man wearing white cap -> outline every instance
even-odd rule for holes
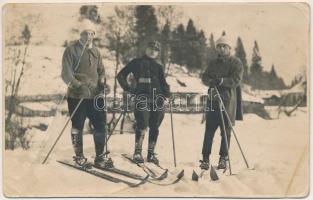
[[[209,169],[209,157],[211,152],[214,135],[218,127],[220,126],[222,139],[219,153],[220,157],[218,167],[218,169],[224,169],[227,167],[228,155],[228,148],[230,143],[231,127],[235,124],[235,120],[242,120],[241,99],[241,94],[238,88],[242,79],[243,71],[243,67],[240,60],[230,54],[231,47],[229,41],[226,36],[223,36],[216,41],[216,49],[219,57],[210,61],[207,68],[202,76],[202,82],[209,87],[209,92],[206,113],[206,125],[205,134],[202,151],[203,159],[201,161],[200,168],[207,170]],[[223,120],[220,112],[220,102],[214,87],[217,88],[221,96],[222,101],[225,106],[225,110],[221,110],[223,111]],[[231,125],[229,122],[225,114],[226,110],[231,120]],[[225,130],[223,127],[223,122],[224,120]]]
[[[84,165],[87,160],[84,156],[83,151],[83,135],[82,135],[85,119],[89,118],[94,128],[93,134],[96,156],[94,161],[97,166],[105,168],[113,167],[113,163],[111,159],[104,155],[105,137],[106,114],[104,110],[98,110],[94,105],[94,97],[104,91],[105,85],[105,72],[101,55],[98,49],[94,47],[92,43],[95,35],[95,31],[91,26],[83,27],[83,29],[80,34],[80,39],[72,45],[66,48],[62,60],[62,79],[68,86],[67,99],[69,112],[71,116],[76,108],[78,107],[71,120],[72,124],[71,137],[75,153],[74,160],[78,165]],[[81,105],[79,103],[82,98]]]

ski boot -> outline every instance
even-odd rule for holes
[[[199,167],[203,170],[208,170],[210,166],[210,164],[209,159],[205,159],[198,161],[200,162],[200,166]]]
[[[156,158],[156,153],[154,153],[155,149],[156,143],[158,132],[158,130],[156,130],[150,129],[149,134],[148,152],[147,157],[147,161],[156,164],[154,165],[159,165],[159,161],[157,157]]]
[[[105,154],[103,154],[96,156],[96,157],[94,161],[94,165],[97,167],[105,169],[113,168],[114,167],[112,159],[110,158]]]
[[[139,153],[138,150],[136,153],[136,150],[133,156],[133,161],[137,163],[144,163],[144,160],[142,155],[140,151]]]
[[[154,165],[159,165],[159,161],[157,157],[156,158],[156,153],[148,151],[147,160],[147,161],[156,164]]]
[[[80,155],[78,156],[73,156],[73,160],[75,163],[75,165],[84,169],[89,169],[91,168],[91,164],[87,162],[87,158],[84,157],[84,155]]]
[[[219,161],[217,168],[218,169],[224,169],[224,171],[227,167],[227,165],[228,157],[226,156],[220,156]]]
[[[73,161],[74,161],[76,166],[84,168],[92,168],[90,167],[92,166],[88,165],[87,158],[84,157],[83,150],[83,144],[82,135],[82,131],[79,130],[73,127],[72,128],[71,133],[71,137],[73,148],[74,148],[75,156],[73,156]]]

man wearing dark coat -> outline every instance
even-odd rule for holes
[[[209,62],[208,66],[202,76],[202,83],[209,87],[208,94],[208,98],[206,110],[206,125],[202,151],[203,159],[201,161],[200,168],[205,170],[209,169],[209,157],[211,153],[213,138],[218,127],[220,127],[222,137],[219,154],[220,156],[218,167],[218,169],[224,169],[227,167],[226,163],[228,160],[228,148],[230,143],[231,127],[235,125],[235,120],[242,120],[241,97],[240,83],[242,79],[243,71],[243,67],[241,61],[237,58],[231,55],[230,54],[230,44],[225,35],[217,40],[216,47],[218,57]],[[222,110],[225,127],[225,133],[223,128],[222,119],[220,110],[221,106],[220,101],[214,88],[217,87],[226,110],[222,109]],[[231,123],[230,124],[227,118],[225,112],[228,113]]]
[[[118,73],[117,78],[119,83],[124,90],[125,91],[135,95],[135,108],[134,113],[136,121],[135,134],[135,149],[133,157],[133,160],[138,163],[143,163],[144,161],[142,154],[142,147],[145,131],[149,126],[148,152],[147,161],[157,164],[160,163],[154,151],[159,133],[159,127],[161,124],[164,117],[164,108],[163,108],[165,97],[169,97],[170,93],[169,86],[166,81],[163,67],[156,60],[160,50],[160,44],[155,41],[150,41],[145,48],[145,54],[140,58],[134,59],[130,62]],[[133,88],[127,83],[127,77],[129,74],[133,74],[137,87]],[[156,98],[156,97],[161,95],[162,98]]]
[[[106,114],[104,110],[96,109],[94,100],[100,98],[94,98],[102,92],[106,86],[105,81],[105,72],[100,53],[98,49],[94,47],[92,43],[95,33],[95,31],[91,28],[84,28],[80,35],[80,39],[65,49],[62,60],[62,73],[61,75],[64,82],[68,85],[67,98],[68,108],[70,115],[74,114],[71,119],[72,125],[71,134],[71,138],[75,153],[74,160],[77,165],[84,165],[87,160],[84,156],[83,149],[83,129],[86,118],[89,118],[94,128],[93,134],[96,156],[94,162],[96,166],[107,168],[113,167],[113,161],[104,154],[106,127]],[[96,102],[100,106],[101,102]],[[77,107],[76,113],[74,112]]]

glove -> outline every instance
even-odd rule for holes
[[[213,87],[221,85],[223,80],[222,78],[215,78],[217,79],[212,79],[209,83],[210,87]]]
[[[81,87],[82,83],[75,78],[70,82],[70,86],[68,86],[74,89],[78,89],[77,88]]]
[[[90,81],[87,81],[85,85],[88,87],[91,92],[95,92],[97,88],[97,86],[94,82]]]
[[[96,92],[97,87],[94,83],[90,82],[89,82],[82,84],[82,82],[78,88],[75,88],[77,94],[82,97],[89,97]]]
[[[79,90],[80,96],[85,97],[90,97],[91,95],[91,91],[89,87],[86,85],[84,84],[80,86]]]
[[[101,77],[98,81],[98,85],[101,86],[103,86],[104,87],[106,83],[105,77]]]

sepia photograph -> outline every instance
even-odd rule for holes
[[[306,198],[310,192],[310,108],[310,4],[302,2],[259,3],[247,2],[156,2],[152,3],[136,2],[8,3],[2,5],[2,188],[4,197],[109,197],[270,198]]]

